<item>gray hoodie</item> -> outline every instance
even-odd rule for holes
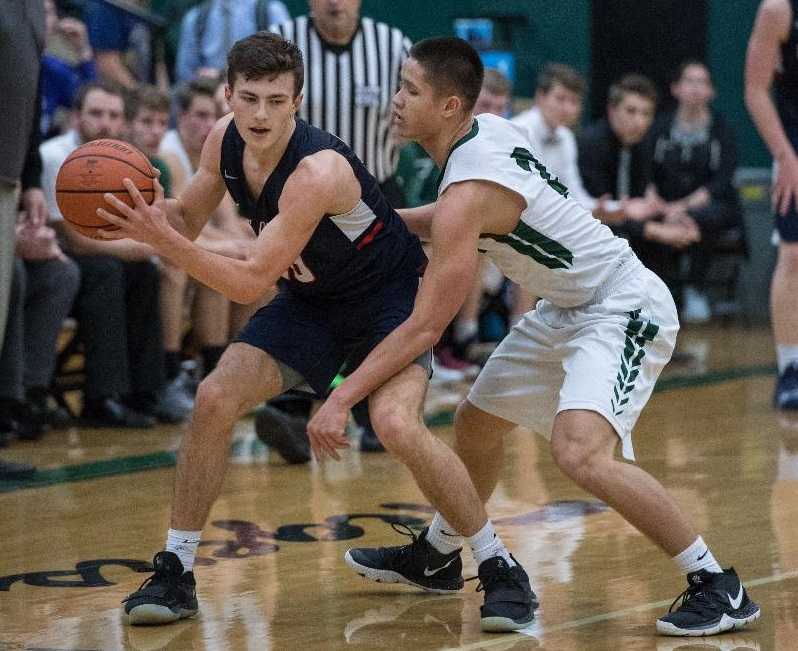
[[[41,57],[44,47],[45,35],[44,0],[1,0],[0,5],[0,153],[0,182],[15,183],[20,179],[29,145],[29,140],[34,123]]]

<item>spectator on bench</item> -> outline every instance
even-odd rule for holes
[[[120,91],[96,81],[81,87],[76,96],[73,114],[75,129],[42,144],[40,149],[43,162],[43,188],[47,198],[50,215],[61,238],[66,252],[80,266],[81,282],[74,309],[80,336],[85,348],[85,370],[86,380],[82,418],[85,424],[112,427],[152,427],[157,419],[163,422],[179,422],[184,416],[163,408],[158,399],[164,385],[162,336],[159,313],[159,271],[149,247],[127,240],[113,242],[90,239],[65,225],[55,200],[55,180],[61,164],[74,149],[85,142],[100,138],[120,138],[124,132],[124,101]]]
[[[677,109],[658,118],[648,136],[652,154],[652,181],[658,197],[662,200],[662,212],[666,223],[697,224],[701,239],[685,252],[689,262],[689,269],[682,295],[682,319],[686,322],[705,322],[712,316],[705,290],[705,279],[719,233],[733,229],[743,229],[742,209],[733,181],[737,161],[734,134],[722,116],[710,107],[714,94],[712,79],[706,65],[697,61],[686,61],[681,68],[670,90],[677,101]]]
[[[206,0],[187,12],[181,22],[175,69],[175,78],[178,83],[186,83],[197,77],[217,78],[226,68],[228,51],[237,40],[266,29],[273,25],[291,20],[286,4],[278,0]]]
[[[183,319],[187,288],[193,290],[192,321],[193,339],[202,357],[202,377],[212,372],[230,340],[238,332],[231,332],[231,321],[240,325],[246,322],[255,309],[252,305],[231,307],[230,301],[217,292],[190,279],[185,272],[166,262],[163,267],[162,302],[162,314],[167,365],[167,381],[183,382],[178,374],[183,330]],[[177,129],[168,131],[160,143],[159,154],[170,170],[174,195],[178,195],[199,166],[203,145],[220,115],[215,96],[218,82],[208,78],[195,80],[182,86],[177,93],[179,112]],[[247,221],[238,218],[235,207],[228,195],[222,202],[202,231],[196,241],[199,246],[224,256],[243,259],[255,236]]]
[[[166,90],[168,84],[168,78],[165,63],[156,44],[152,26],[137,14],[102,0],[85,0],[83,16],[87,26],[91,44],[95,53],[98,72],[102,80],[133,91],[141,83],[153,83]],[[150,0],[130,0],[130,4],[137,5],[142,10],[140,14],[145,14],[150,6]]]
[[[41,437],[49,425],[48,396],[57,354],[56,343],[64,320],[69,313],[79,286],[79,270],[77,264],[63,254],[57,242],[55,230],[23,213],[16,229],[16,255],[5,335],[0,357],[0,437],[11,433],[24,440],[34,440]]]
[[[578,139],[578,162],[585,189],[593,197],[604,197],[620,201],[622,212],[597,215],[619,234],[628,238],[632,247],[643,262],[673,288],[677,276],[674,261],[675,253],[701,239],[698,227],[692,219],[688,217],[678,222],[666,222],[661,219],[662,203],[650,187],[650,156],[644,139],[653,121],[658,93],[652,82],[642,75],[631,74],[625,76],[610,87],[607,108],[607,117],[586,128]]]
[[[60,18],[54,0],[45,0],[46,38],[49,46],[57,36],[61,41],[70,50],[74,63],[63,59],[48,51],[42,58],[41,84],[42,88],[42,113],[40,125],[42,136],[48,138],[59,134],[66,130],[63,126],[64,118],[71,110],[75,93],[82,84],[96,79],[96,68],[93,51],[89,42],[85,23],[72,17]]]

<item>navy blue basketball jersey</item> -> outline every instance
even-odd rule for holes
[[[790,0],[792,8],[792,19],[790,31],[788,38],[781,46],[781,64],[774,81],[776,105],[781,119],[784,126],[798,127],[798,0]]]
[[[344,156],[351,166],[361,188],[361,199],[351,211],[345,214],[324,216],[297,260],[280,281],[280,286],[303,297],[342,300],[355,299],[371,293],[384,282],[402,273],[422,274],[427,260],[418,238],[409,231],[403,221],[383,197],[374,178],[346,144],[336,137],[296,118],[296,127],[284,154],[267,180],[258,198],[253,197],[246,182],[243,167],[244,142],[232,119],[223,137],[220,164],[221,175],[242,216],[247,218],[256,234],[278,214],[278,202],[286,181],[303,158],[323,150],[333,150]]]

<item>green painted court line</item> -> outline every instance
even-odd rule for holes
[[[676,375],[660,379],[655,387],[654,393],[671,390],[711,385],[735,380],[766,376],[775,376],[777,368],[773,365],[754,365],[713,371],[692,375]]]
[[[60,484],[163,468],[174,466],[176,462],[176,453],[172,451],[162,451],[149,454],[118,458],[38,471],[32,479],[15,481],[0,481],[0,493],[24,489],[37,488]],[[735,380],[775,375],[775,367],[771,365],[753,365],[707,372],[702,374],[673,376],[660,379],[655,388],[655,392],[670,391],[680,389],[712,385]],[[454,412],[440,412],[426,419],[429,427],[440,427],[452,424]]]
[[[118,475],[173,466],[176,462],[176,452],[162,451],[151,454],[117,458],[38,471],[32,478],[26,480],[12,481],[0,481],[0,493],[22,489],[43,487],[58,484]]]

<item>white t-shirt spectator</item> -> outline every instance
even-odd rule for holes
[[[584,187],[578,167],[578,152],[576,140],[572,130],[564,126],[560,126],[553,130],[547,125],[538,106],[512,117],[511,121],[525,128],[533,145],[533,153],[545,166],[550,173],[558,178],[568,189],[570,196],[578,201],[585,208],[592,211],[597,207],[597,199],[591,196]],[[608,210],[618,210],[619,204],[615,201],[608,201],[605,205]]]

